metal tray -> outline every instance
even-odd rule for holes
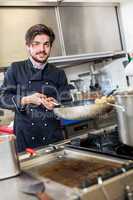
[[[66,146],[66,149],[54,152],[47,155],[44,155],[28,161],[24,163],[23,164],[23,168],[32,172],[38,176],[43,178],[47,178],[51,180],[67,186],[70,187],[80,187],[80,184],[87,178],[91,180],[97,179],[98,175],[102,175],[111,170],[122,167],[122,166],[129,161],[126,161],[121,159],[110,157],[96,153],[91,152],[87,152],[80,150],[68,148]]]

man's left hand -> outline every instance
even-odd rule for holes
[[[56,101],[57,103],[56,99],[55,99],[52,97],[49,97],[45,98],[41,98],[41,104],[49,110],[53,110],[53,109],[55,106]]]

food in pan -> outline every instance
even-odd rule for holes
[[[115,103],[115,98],[112,96],[106,97],[108,96],[103,96],[100,98],[98,98],[95,100],[95,104],[99,104],[112,103],[112,104]]]

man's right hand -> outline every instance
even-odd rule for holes
[[[22,97],[21,101],[21,105],[25,106],[26,105],[32,104],[37,105],[41,105],[42,103],[42,99],[46,99],[48,97],[46,95],[39,93],[35,93],[33,94],[28,96]]]
[[[55,106],[56,99],[55,99],[52,97],[47,97],[46,95],[39,93],[34,93],[34,94],[27,96],[23,97],[21,100],[21,105],[23,106],[31,104],[38,105],[38,106],[41,105],[48,109],[49,110],[53,110],[53,109]]]

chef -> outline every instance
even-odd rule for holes
[[[54,115],[53,108],[57,102],[64,101],[69,99],[69,90],[66,76],[64,71],[56,68],[53,64],[49,64],[47,60],[50,55],[52,45],[55,39],[55,35],[52,29],[42,24],[36,24],[28,29],[25,36],[26,45],[29,56],[28,60],[13,62],[6,72],[4,80],[2,85],[0,89],[0,107],[15,110],[14,131],[16,135],[17,141],[17,148],[18,152],[22,152],[27,148],[33,148],[50,144],[58,141],[64,138],[63,137],[60,124],[60,120]]]

